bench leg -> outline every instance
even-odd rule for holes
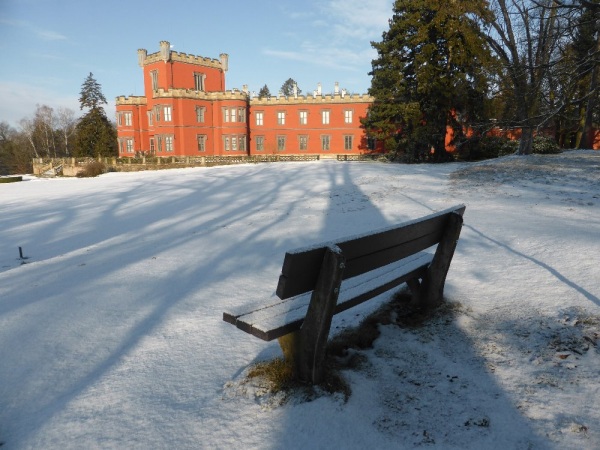
[[[422,281],[420,298],[421,304],[424,308],[429,309],[439,305],[443,300],[443,291],[446,278],[462,227],[463,221],[463,217],[457,213],[450,214],[440,242],[437,247],[434,257]]]
[[[421,301],[421,283],[418,278],[413,278],[406,281],[407,286],[408,286],[411,293],[411,305],[415,306],[420,305]]]
[[[343,273],[345,266],[345,260],[340,249],[336,246],[332,246],[326,251],[317,282],[311,298],[306,316],[300,330],[278,339],[286,358],[293,361],[296,375],[301,381],[317,384],[321,382],[324,374],[323,364],[332,318],[337,301]]]

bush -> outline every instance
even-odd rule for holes
[[[561,149],[554,138],[546,136],[535,136],[533,140],[532,149],[532,153],[537,154],[556,154],[561,153]]]
[[[513,154],[517,151],[518,145],[518,141],[509,140],[509,138],[497,136],[485,136],[481,138],[473,138],[460,146],[457,150],[457,157],[462,160],[471,161],[490,159]]]
[[[87,164],[77,173],[77,177],[81,178],[86,177],[94,177],[98,176],[107,172],[107,168],[105,164],[98,161],[94,161]]]

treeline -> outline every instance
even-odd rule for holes
[[[5,122],[0,122],[0,174],[31,173],[33,158],[118,156],[116,126],[108,120],[102,105],[107,103],[99,84],[90,73],[82,85],[79,101],[81,109],[87,111],[82,117],[76,118],[75,111],[67,108],[53,108],[47,105],[38,105],[32,117],[27,117],[20,120],[18,129]]]
[[[371,43],[379,55],[372,62],[372,84],[369,92],[376,99],[364,126],[381,141],[389,152],[414,159],[442,161],[448,159],[444,142],[447,126],[453,129],[453,145],[459,150],[471,145],[491,130],[505,129],[518,130],[520,138],[517,154],[531,154],[534,135],[550,131],[560,147],[577,148],[592,148],[595,130],[599,129],[600,117],[599,63],[600,47],[600,0],[406,0],[395,0],[388,30],[383,33],[381,41]]]

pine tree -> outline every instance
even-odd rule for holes
[[[266,84],[259,90],[258,94],[258,98],[267,98],[271,97],[271,94],[269,89],[267,85]]]
[[[483,69],[492,61],[478,27],[476,17],[487,17],[484,0],[449,0],[442,2],[435,0],[396,0],[393,7],[393,17],[389,21],[389,30],[383,33],[382,41],[371,43],[378,53],[378,58],[372,61],[372,81],[369,92],[375,99],[368,116],[363,122],[368,131],[385,141],[386,150],[405,153],[418,160],[431,159],[438,161],[446,160],[445,139],[447,126],[459,126],[457,118],[472,120],[479,114],[488,83]]]
[[[79,121],[76,128],[75,144],[73,154],[79,157],[118,156],[117,135],[114,125],[109,121],[101,104],[108,104],[101,90],[100,84],[94,78],[91,72],[84,82],[81,89],[80,96],[80,109],[88,108],[89,110]]]
[[[296,86],[297,91],[297,94],[299,94],[303,91],[297,87],[297,84],[295,80],[291,78],[287,79],[281,87],[281,91],[284,96],[293,96],[294,94],[294,86]]]

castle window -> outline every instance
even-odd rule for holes
[[[199,152],[205,152],[206,150],[206,140],[207,136],[205,135],[197,135],[197,139],[198,149]]]
[[[262,126],[264,123],[264,113],[261,111],[255,113],[256,125],[258,126]]]
[[[353,136],[351,135],[345,135],[344,138],[344,150],[353,150]]]
[[[230,139],[227,135],[225,138],[224,136],[224,147],[225,151],[229,151],[230,149]]]
[[[150,138],[150,154],[154,155],[156,150],[155,147],[155,142],[154,138]]]
[[[161,119],[161,108],[158,104],[156,107],[155,105],[155,114],[156,120],[158,123]]]
[[[308,111],[299,111],[299,121],[300,125],[307,125]]]
[[[237,145],[238,141],[237,137],[233,136],[231,139],[231,150],[233,151],[237,151]]]
[[[256,136],[255,139],[255,143],[256,151],[263,151],[264,149],[264,136]]]
[[[242,151],[246,151],[246,137],[245,135],[238,137],[239,150]]]
[[[331,150],[330,149],[330,136],[328,135],[325,135],[321,136],[321,149],[325,151]]]
[[[153,125],[153,113],[152,111],[148,111],[147,113],[148,119],[148,125],[151,126]]]
[[[223,120],[224,122],[228,122],[230,121],[229,110],[228,108],[223,108]]]
[[[299,150],[303,151],[307,150],[308,144],[307,146],[308,140],[308,136],[304,135],[300,135],[299,138]]]
[[[158,135],[156,137],[157,146],[157,150],[158,152],[162,152],[162,136]]]
[[[346,124],[351,124],[353,121],[353,111],[351,110],[345,110],[344,113],[344,120]]]
[[[122,125],[122,121],[123,113],[119,112],[118,111],[116,115],[117,119],[117,125],[120,126]]]
[[[235,108],[231,108],[229,113],[231,121],[232,122],[236,122],[237,115],[236,110]]]
[[[154,91],[158,90],[158,71],[156,70],[150,72],[152,84],[152,90]]]
[[[164,106],[163,113],[164,111],[164,120],[167,121],[171,121],[172,119],[172,111],[171,106]]]
[[[245,108],[238,108],[238,122],[244,123],[245,121],[246,123],[246,117]]]
[[[124,118],[125,126],[131,126],[132,124],[132,113],[130,112],[126,112],[123,114]]]
[[[203,123],[205,120],[205,114],[206,108],[204,107],[197,106],[196,109],[196,119],[198,123]]]
[[[277,150],[280,151],[285,151],[286,143],[286,137],[284,136],[277,136]]]
[[[277,121],[278,125],[285,125],[285,111],[281,111],[277,112]]]
[[[167,135],[169,136],[165,136],[165,151],[170,152],[172,152],[174,149],[174,142],[173,144],[174,138],[175,137]]]
[[[129,153],[133,153],[134,151],[133,146],[134,142],[133,139],[128,139],[126,140],[126,144],[127,152]]]
[[[326,125],[330,123],[330,111],[328,110],[323,110],[322,113],[322,124]]]
[[[196,73],[195,71],[194,76],[194,82],[195,90],[198,91],[204,91],[205,89],[205,74],[201,73]]]

